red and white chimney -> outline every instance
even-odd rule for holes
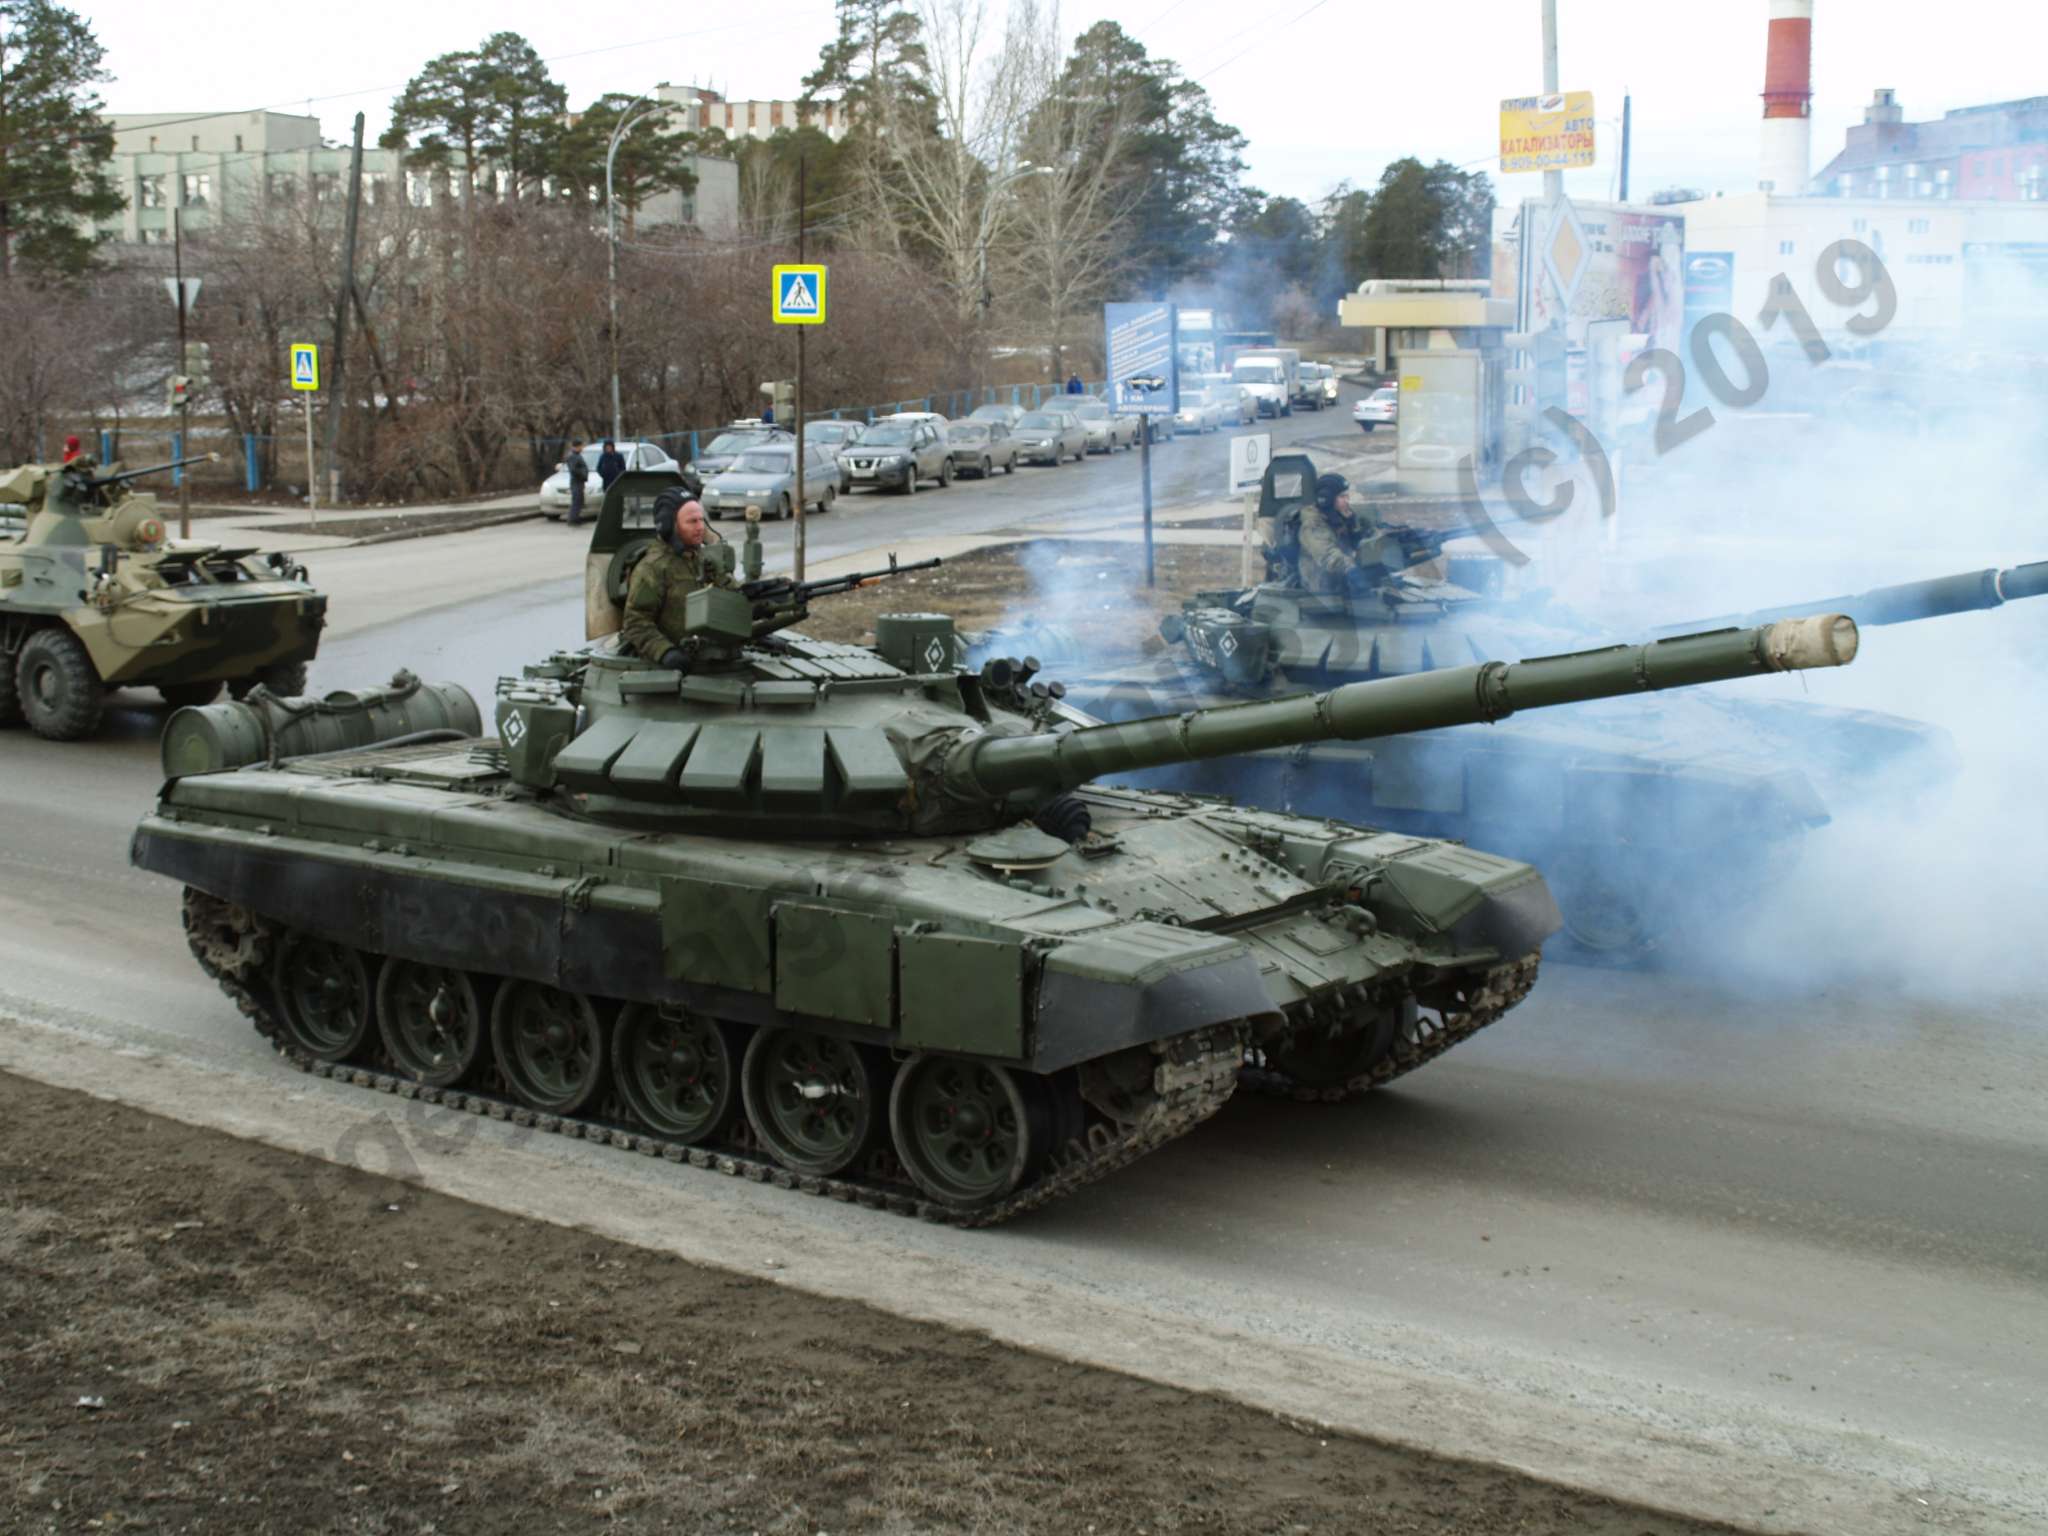
[[[1780,196],[1799,196],[1805,192],[1810,169],[1811,39],[1814,0],[1770,0],[1759,177],[1759,189]]]

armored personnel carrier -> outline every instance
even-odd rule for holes
[[[200,461],[196,458],[135,470],[98,473],[90,463],[23,465],[0,475],[0,509],[15,514],[0,522],[0,726],[26,721],[38,734],[57,741],[82,738],[97,729],[110,688],[151,686],[172,706],[206,703],[227,687],[238,696],[260,683],[279,696],[301,695],[324,621],[326,599],[309,585],[305,568],[280,554],[168,537],[154,495],[129,489],[141,477]]]
[[[872,648],[819,642],[794,632],[814,600],[895,574],[884,569],[804,584],[763,578],[751,522],[742,585],[689,596],[684,673],[617,650],[619,559],[639,543],[625,516],[637,492],[623,480],[606,496],[587,561],[591,646],[550,656],[498,685],[495,737],[474,740],[462,690],[416,685],[298,702],[256,697],[179,712],[165,734],[166,787],[133,838],[132,861],[184,884],[184,924],[197,961],[290,1060],[320,1074],[750,1177],[969,1225],[1000,1222],[1113,1171],[1211,1116],[1241,1082],[1310,1099],[1343,1099],[1413,1070],[1497,1019],[1527,993],[1557,914],[1540,875],[1526,865],[1436,840],[1185,796],[1096,787],[1103,774],[1278,745],[1379,737],[1579,699],[1850,660],[1855,626],[1836,616],[1515,664],[1499,662],[1117,725],[1079,723],[1027,658],[963,669],[952,621],[935,613],[884,616]]]
[[[1419,731],[1367,743],[1334,742],[1157,770],[1132,783],[1225,795],[1273,809],[1362,820],[1420,835],[1461,839],[1538,865],[1556,894],[1568,936],[1581,951],[1625,961],[1638,958],[1739,892],[1769,878],[1807,832],[1828,822],[1830,802],[1880,781],[1920,786],[1943,779],[1954,762],[1946,732],[1897,715],[1715,690],[1650,701],[1593,703],[1492,728]],[[1316,594],[1294,584],[1291,563],[1275,560],[1274,579],[1252,589],[1200,592],[1161,624],[1170,652],[1142,664],[1070,674],[1071,701],[1093,717],[1114,720],[1247,698],[1276,698],[1356,680],[1414,677],[1499,657],[1571,650],[1586,643],[1587,627],[1545,605],[1507,603],[1409,570],[1354,593]],[[1805,606],[1683,625],[1691,632],[1831,611],[1881,625],[1993,605],[2048,591],[2048,564],[1954,576]],[[1315,466],[1299,454],[1274,457],[1262,488],[1260,524],[1280,546],[1289,520],[1312,508]],[[1412,560],[1429,561],[1447,535],[1397,530]],[[1065,643],[1055,632],[1004,637],[1058,656]]]

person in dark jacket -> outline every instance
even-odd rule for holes
[[[578,526],[582,519],[586,483],[590,473],[590,463],[584,456],[584,443],[580,438],[571,442],[564,465],[569,477],[570,503],[567,519],[569,526]]]
[[[1080,395],[1085,393],[1085,385],[1078,373],[1074,373],[1069,376],[1065,386],[1065,392],[1070,395]]]
[[[596,464],[596,471],[600,480],[602,489],[607,490],[626,468],[626,460],[616,447],[614,440],[608,438],[603,441],[602,449]]]

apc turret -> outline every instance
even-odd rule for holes
[[[259,684],[279,695],[301,694],[324,620],[325,599],[311,588],[304,567],[279,554],[168,537],[154,495],[129,489],[144,477],[214,459],[209,455],[133,470],[100,472],[88,462],[23,465],[0,474],[0,508],[21,508],[20,521],[0,525],[0,727],[26,721],[39,735],[62,741],[90,735],[99,723],[108,689],[150,685],[172,706],[205,703],[227,686],[239,697]]]
[[[873,648],[820,642],[791,627],[827,592],[890,577],[889,567],[806,584],[758,579],[690,599],[684,674],[617,650],[618,607],[593,579],[595,644],[549,657],[499,684],[495,739],[419,739],[293,757],[256,732],[240,766],[174,777],[134,836],[134,863],[181,881],[194,955],[283,1053],[308,1070],[697,1164],[957,1222],[994,1223],[1077,1189],[1200,1123],[1242,1083],[1304,1099],[1344,1099],[1417,1068],[1502,1015],[1527,993],[1556,913],[1541,877],[1528,866],[1431,839],[1187,797],[1101,788],[1102,773],[1292,742],[1368,738],[1586,698],[1849,661],[1856,629],[1837,617],[1340,688],[1322,695],[1107,726],[1080,720],[1026,659],[964,668],[950,619],[929,613],[884,617]],[[592,540],[591,571],[611,575],[634,540],[621,515],[649,477],[626,475],[610,489]],[[220,729],[207,765],[237,757]],[[412,710],[419,692],[376,705]]]

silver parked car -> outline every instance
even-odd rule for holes
[[[690,466],[702,478],[707,480],[724,471],[747,449],[778,442],[793,443],[793,436],[787,428],[755,421],[734,422],[702,446]]]
[[[1076,397],[1068,396],[1065,405],[1081,422],[1087,433],[1087,447],[1090,452],[1113,453],[1117,447],[1135,447],[1138,441],[1139,421],[1135,415],[1115,412],[1106,402],[1094,397]]]
[[[1086,428],[1071,411],[1060,409],[1045,409],[1024,414],[1018,421],[1015,430],[1019,463],[1048,463],[1055,467],[1069,455],[1077,461],[1085,460],[1088,442]]]
[[[709,518],[716,520],[727,514],[741,515],[748,506],[758,506],[765,520],[787,519],[793,515],[795,490],[795,446],[793,441],[750,448],[724,471],[706,481],[700,498]],[[839,472],[835,456],[822,444],[814,444],[806,430],[804,504],[807,510],[829,511],[837,494]]]
[[[1013,430],[1018,419],[1025,414],[1025,408],[1013,403],[990,403],[974,408],[965,419],[972,421],[996,421]]]
[[[851,483],[844,469],[836,466],[836,457],[840,451],[858,441],[865,430],[865,422],[836,420],[811,421],[805,425],[805,438],[807,447],[814,442],[823,447],[834,457],[838,476],[838,490],[842,495],[851,491]]]
[[[679,467],[674,459],[658,445],[643,441],[628,441],[619,444],[618,449],[629,471],[648,470],[673,470]],[[570,478],[566,467],[559,468],[541,484],[538,503],[548,520],[561,520],[570,506]],[[586,445],[582,455],[590,469],[585,490],[585,514],[594,517],[603,499],[603,488],[598,478],[596,466],[602,450],[602,442]]]
[[[1199,434],[1217,431],[1223,424],[1222,406],[1203,389],[1183,389],[1179,393],[1179,407],[1174,418],[1175,428],[1188,430]]]
[[[999,467],[1006,473],[1015,473],[1018,446],[1005,422],[967,419],[948,423],[946,429],[948,451],[956,473],[967,474],[986,479]]]
[[[914,492],[920,479],[937,480],[942,487],[951,484],[953,468],[942,427],[921,421],[882,420],[869,427],[854,445],[840,452],[839,461],[852,484]]]

